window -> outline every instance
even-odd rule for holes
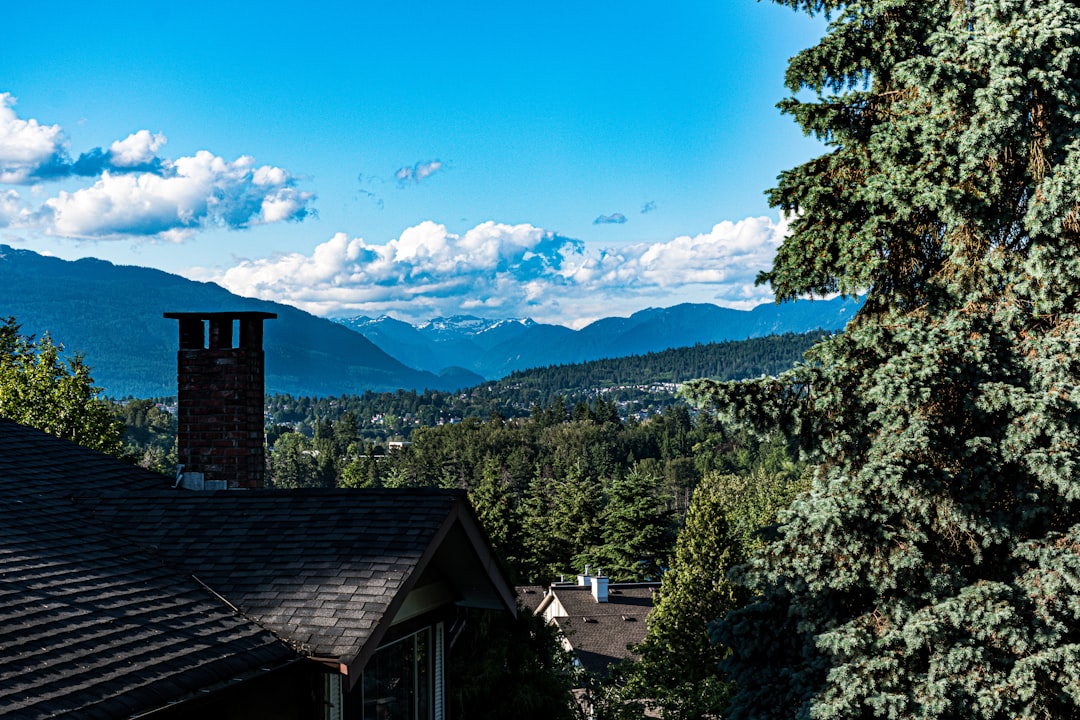
[[[368,664],[362,678],[362,706],[361,717],[365,720],[443,720],[442,653],[442,623],[424,629],[377,650]]]

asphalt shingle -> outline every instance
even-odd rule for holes
[[[97,516],[125,535],[155,548],[156,555],[169,565],[191,575],[236,606],[243,613],[305,653],[350,664],[363,652],[372,628],[380,623],[441,531],[466,498],[462,492],[431,490],[247,490],[203,493],[169,491],[101,496],[95,506]],[[331,611],[318,611],[329,602],[337,603]]]
[[[496,569],[463,490],[247,490],[196,492],[172,488],[172,480],[0,418],[0,714],[37,719],[76,710],[87,716],[124,717],[158,707],[226,679],[253,673],[307,656],[348,665],[354,680],[429,562],[442,557],[446,568],[472,558],[467,577],[454,578],[461,602],[491,603],[512,610],[511,592]]]
[[[634,655],[628,648],[643,641],[647,631],[647,618],[654,605],[654,594],[658,591],[659,583],[619,583],[609,585],[608,602],[597,603],[589,587],[557,585],[551,587],[565,613],[552,619],[572,647],[575,655],[586,669],[603,675],[607,673],[609,666]]]
[[[137,492],[168,486],[168,479],[0,419],[0,635],[0,716],[23,718],[41,718],[76,712],[89,716],[122,717],[164,705],[163,696],[176,701],[207,686],[207,677],[226,678],[291,661],[296,655],[270,633],[239,616],[189,578],[180,577],[88,515],[78,499],[94,497],[108,488],[121,487]]]

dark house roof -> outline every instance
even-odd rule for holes
[[[524,609],[535,614],[538,607],[545,597],[547,592],[547,588],[539,585],[532,585],[528,586],[520,586],[516,587],[516,592],[519,604]]]
[[[241,613],[274,632],[301,653],[333,662],[354,679],[413,589],[441,584],[454,601],[473,606],[515,608],[515,601],[507,585],[498,605],[491,603],[500,575],[493,557],[476,549],[485,548],[463,491],[417,490],[245,490],[204,493],[175,491],[148,493],[136,497],[115,493],[100,498],[96,515],[150,548],[170,566],[184,570],[228,600]]]
[[[647,631],[647,618],[654,605],[654,593],[658,591],[659,583],[613,583],[609,585],[607,602],[597,602],[588,586],[555,583],[534,612],[541,614],[550,609],[557,609],[550,619],[559,629],[583,667],[602,676],[607,674],[609,666],[634,655],[628,647],[643,642]]]
[[[203,493],[171,489],[172,480],[0,418],[0,716],[37,718],[77,711],[81,717],[124,718],[184,699],[187,695],[308,657],[336,666],[353,684],[392,622],[435,601],[514,610],[514,599],[463,493],[447,491],[297,491],[241,490]]]
[[[83,718],[122,718],[255,672],[293,661],[297,655],[270,633],[237,615],[190,578],[172,572],[87,513],[78,500],[95,494],[97,486],[122,485],[137,489],[168,486],[165,478],[5,420],[0,420],[0,717],[38,718],[74,713]]]

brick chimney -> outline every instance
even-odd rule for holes
[[[275,313],[250,311],[246,312],[164,313],[164,317],[179,320],[178,399],[178,485],[191,489],[258,488],[263,486],[265,471],[264,444],[264,386],[263,320],[277,318]],[[234,323],[239,329],[239,342],[234,346]]]

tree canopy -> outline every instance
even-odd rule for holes
[[[785,0],[794,10],[831,16],[821,43],[792,58],[786,80],[793,95],[782,108],[827,145],[828,153],[782,174],[769,200],[792,217],[792,233],[761,280],[771,283],[779,300],[831,292],[868,293],[865,306],[846,331],[811,350],[807,363],[774,379],[736,383],[698,382],[697,398],[758,429],[781,427],[797,435],[816,470],[811,490],[784,513],[776,537],[734,576],[757,597],[717,625],[714,639],[732,650],[725,666],[739,688],[729,709],[730,718],[978,717],[989,718],[1072,717],[1080,707],[1080,481],[1080,362],[1080,4],[1072,0]]]
[[[0,416],[97,450],[118,456],[124,454],[123,427],[110,405],[97,398],[100,389],[95,387],[88,367],[79,354],[64,358],[62,346],[54,344],[47,334],[39,338],[22,334],[21,327],[13,317],[0,320]]]

